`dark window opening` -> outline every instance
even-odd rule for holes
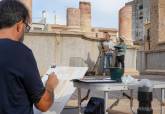
[[[139,18],[139,19],[143,19],[143,16],[142,16],[140,17]]]
[[[139,10],[143,9],[143,5],[140,5],[139,8]]]

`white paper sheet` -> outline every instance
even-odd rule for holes
[[[60,114],[63,109],[70,98],[74,92],[76,88],[74,87],[73,86],[73,82],[70,80],[75,79],[79,79],[83,78],[88,69],[87,67],[59,67],[57,66],[56,68],[52,68],[48,69],[47,73],[46,74],[50,74],[52,71],[55,72],[59,80],[59,83],[54,92],[55,96],[54,104],[53,105],[50,109],[50,110],[44,113],[42,113],[35,108],[34,109],[34,114]],[[43,83],[45,84],[46,81],[48,77],[49,76],[45,75],[42,79]]]

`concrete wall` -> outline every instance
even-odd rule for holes
[[[150,17],[151,19],[150,15],[151,7],[151,0],[143,0],[143,16],[144,20],[143,18],[144,22],[145,23],[151,22],[150,21]]]
[[[146,64],[146,68],[149,69],[161,70],[165,69],[165,63],[164,59],[165,55],[165,52],[155,52],[153,53],[146,53],[146,57],[147,59]]]
[[[149,3],[153,0],[134,0],[133,3],[134,1],[133,7],[132,24],[133,28],[132,26],[133,29],[132,32],[133,38],[135,41],[142,40],[144,40],[145,30],[144,26],[145,24],[150,22],[150,11],[151,3]]]
[[[137,66],[139,67],[137,67],[140,72],[146,74],[157,74],[162,75],[160,74],[165,74],[165,63],[164,59],[165,55],[165,50],[157,50],[153,51],[139,51],[138,54],[137,61],[138,65]]]
[[[133,18],[132,22],[133,34],[132,32],[133,38],[135,41],[142,40],[143,40],[144,36],[143,37],[144,33],[143,35],[144,29],[144,20],[143,22],[144,19],[143,14],[144,14],[143,10],[144,6],[143,4],[143,0],[134,0],[133,9],[133,13],[132,17],[133,15],[132,20]],[[138,8],[142,6],[143,6],[143,8]]]
[[[133,47],[128,47],[127,52],[126,50],[125,61],[125,65],[126,69],[125,74],[138,75],[139,75],[139,71],[137,69],[137,48]]]
[[[164,0],[150,0],[150,8],[151,6],[150,13],[150,33],[151,37],[150,42],[151,46],[150,51],[142,51],[138,52],[138,69],[139,69],[141,73],[150,74],[157,74],[161,75],[162,73],[164,76],[165,72],[165,63],[164,59],[165,55],[165,37],[164,39],[165,33],[165,20],[164,22],[165,16],[165,4]]]
[[[125,62],[125,75],[129,75],[138,76],[139,75],[139,71],[137,69],[137,48],[132,46],[128,46],[127,51],[126,49]],[[103,71],[101,69],[103,68],[103,64],[102,63],[98,64],[100,65],[99,69],[98,67],[97,70],[99,73]],[[114,59],[113,64],[115,64],[115,58],[114,57],[113,61]],[[101,57],[101,61],[103,61],[104,58]]]
[[[72,66],[87,66],[87,64],[91,67],[92,67],[97,59],[99,53],[98,48],[98,44],[96,41],[88,40],[83,39],[81,35],[74,34],[68,33],[70,34],[64,34],[46,33],[28,33],[30,34],[26,34],[25,38],[24,43],[32,49],[36,58],[41,74],[45,73],[49,66],[53,64],[59,65],[63,65],[67,66],[71,65]]]
[[[31,48],[34,54],[37,61],[40,73],[43,75],[49,67],[51,64],[70,66],[88,66],[90,71],[91,70],[96,62],[97,59],[99,54],[98,45],[98,41],[88,38],[86,38],[83,34],[79,33],[72,32],[54,33],[46,33],[36,32],[32,32],[25,35],[25,39],[24,42],[27,46]],[[136,49],[131,47],[127,50],[126,59],[126,70],[127,74],[131,73],[132,74],[137,74],[136,67]]]
[[[34,54],[37,61],[37,63],[41,74],[42,76],[45,71],[46,73],[46,69],[48,69],[50,65],[55,63],[56,59],[55,56],[56,58],[56,47],[55,49],[56,44],[56,40],[54,35],[50,34],[44,34],[34,33],[36,34],[29,33],[31,34],[27,34],[25,37],[24,43],[29,47],[31,48]]]

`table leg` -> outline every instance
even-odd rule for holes
[[[108,109],[108,92],[106,90],[104,93],[104,99],[105,105],[104,103],[105,109],[104,110],[105,114],[109,114],[108,113],[106,110]]]
[[[78,92],[78,113],[81,114],[81,88],[77,88]]]
[[[79,114],[81,114],[81,88],[76,89],[78,90],[78,110]]]
[[[130,93],[131,98],[130,101],[130,106],[132,110],[133,107],[133,90],[131,88]]]
[[[161,108],[161,114],[164,114],[164,107],[163,103],[165,102],[165,89],[163,87],[161,90],[161,103],[162,101]]]

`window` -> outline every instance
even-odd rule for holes
[[[143,19],[143,16],[140,16],[139,19]]]
[[[142,10],[143,9],[143,5],[139,5],[139,10]]]
[[[138,37],[138,32],[136,32],[136,37]]]

